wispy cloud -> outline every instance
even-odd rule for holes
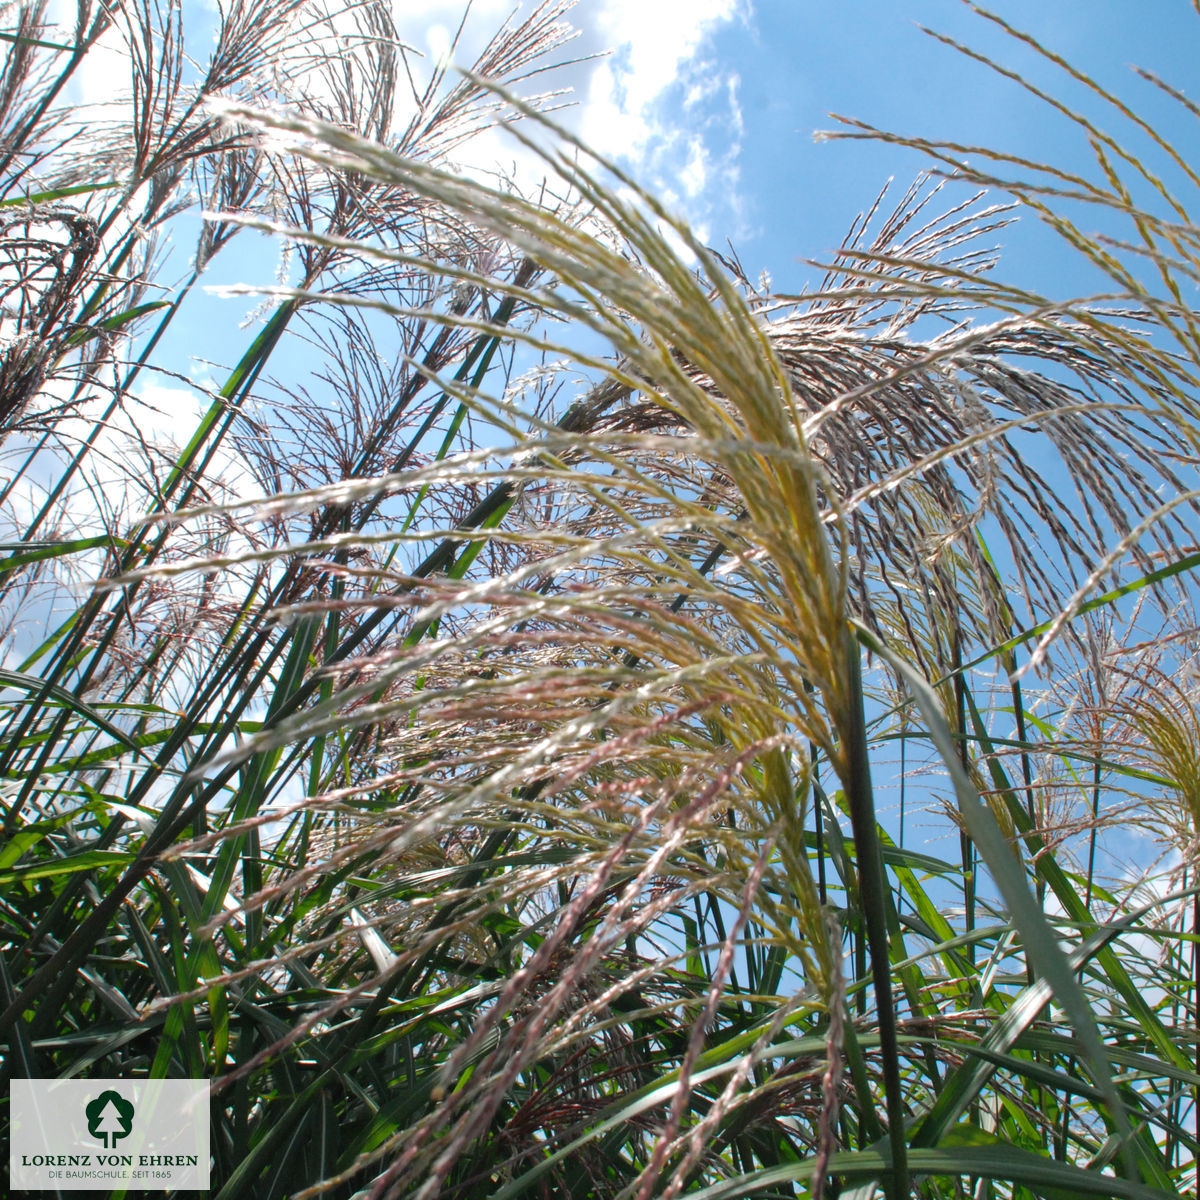
[[[738,210],[738,167],[742,130],[738,75],[713,53],[713,39],[736,22],[750,20],[750,9],[738,0],[600,0],[576,10],[588,42],[609,49],[609,55],[594,65],[580,95],[579,131],[587,143],[605,155],[619,159],[671,205],[680,209],[702,228],[715,215],[726,219]]]
[[[594,150],[620,164],[667,203],[687,216],[704,235],[708,225],[719,222],[723,231],[740,223],[739,162],[743,129],[738,73],[722,63],[713,43],[721,33],[753,17],[747,0],[581,0],[569,17],[580,33],[570,50],[583,61],[565,71],[537,78],[537,86],[571,89],[556,117]],[[434,0],[415,14],[399,6],[395,12],[402,37],[434,62],[447,53],[463,11],[459,0]],[[541,178],[541,166],[510,139],[496,133],[475,139],[463,152],[465,169],[502,170],[530,190]],[[509,5],[486,0],[473,6],[453,59],[459,63],[469,63],[480,42],[510,13]],[[518,14],[533,7],[529,0],[517,10]]]

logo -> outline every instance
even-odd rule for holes
[[[88,1132],[94,1138],[101,1141],[106,1149],[114,1149],[117,1140],[128,1136],[132,1129],[135,1110],[134,1105],[114,1090],[106,1090],[85,1106]]]
[[[15,1193],[87,1191],[91,1194],[172,1192],[208,1190],[210,1167],[209,1136],[210,1083],[204,1079],[14,1079],[9,1082],[9,1183]]]

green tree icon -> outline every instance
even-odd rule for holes
[[[102,1141],[106,1149],[112,1149],[118,1139],[125,1137],[131,1132],[135,1110],[133,1103],[127,1100],[114,1090],[106,1090],[85,1106],[89,1135]]]

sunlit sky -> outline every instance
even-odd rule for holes
[[[920,25],[963,43],[1083,111],[1120,140],[1129,132],[1119,115],[959,0],[580,0],[568,17],[579,33],[569,53],[597,57],[537,83],[571,88],[561,120],[684,214],[711,245],[733,244],[752,276],[766,269],[779,289],[793,290],[808,276],[799,260],[826,256],[837,246],[856,213],[869,205],[889,178],[904,187],[924,165],[919,155],[902,148],[863,143],[817,143],[813,131],[835,128],[834,112],[894,131],[999,148],[1096,172],[1081,132],[1015,83],[922,32]],[[996,0],[995,13],[1119,94],[1199,162],[1200,124],[1131,69],[1142,66],[1200,98],[1196,69],[1200,21],[1189,0]],[[395,0],[400,33],[430,63],[444,54],[463,14],[464,0]],[[1008,236],[1009,267],[1046,292],[1089,290],[1071,262],[1026,230]],[[456,58],[463,63],[510,14],[531,11],[531,0],[474,0]],[[78,82],[87,98],[110,98],[118,63],[92,55]],[[184,0],[184,20],[197,54],[215,14],[213,0]],[[493,136],[471,151],[482,164],[511,165],[518,149]],[[54,0],[60,18],[74,10],[73,0]]]
[[[823,257],[836,247],[852,219],[890,178],[901,188],[926,164],[910,150],[877,144],[816,142],[813,131],[837,127],[830,113],[853,117],[894,132],[993,147],[1096,174],[1088,145],[1077,129],[1020,86],[923,32],[920,25],[961,42],[1077,108],[1122,142],[1130,128],[1114,110],[959,0],[692,0],[585,0],[574,10],[585,48],[613,51],[579,88],[577,122],[588,141],[632,166],[636,175],[683,210],[713,245],[730,240],[753,275],[766,268],[779,288],[796,289],[806,276],[798,260]],[[1200,150],[1197,121],[1131,69],[1145,67],[1184,91],[1200,95],[1196,69],[1200,19],[1185,0],[998,0],[996,13],[1121,96],[1187,152]],[[1005,269],[1048,294],[1092,290],[1097,282],[1076,273],[1076,263],[1031,228],[1009,234]]]
[[[832,112],[896,132],[1005,150],[1023,158],[1055,162],[1095,179],[1098,171],[1085,135],[1071,122],[1021,86],[922,31],[922,25],[968,46],[1077,109],[1125,146],[1133,127],[1092,92],[958,0],[582,0],[574,12],[583,52],[610,51],[609,56],[574,75],[577,109],[562,116],[593,148],[613,157],[689,219],[709,243],[722,248],[728,238],[752,278],[765,269],[779,290],[796,290],[817,276],[802,260],[828,258],[851,223],[889,181],[898,193],[929,163],[911,149],[874,143],[817,141],[813,131],[837,128]],[[1187,0],[997,0],[996,13],[1121,97],[1194,161],[1200,162],[1200,122],[1131,68],[1144,67],[1200,101],[1200,18]],[[1000,275],[1055,298],[1091,293],[1105,283],[1031,217],[1002,232]],[[877,764],[885,820],[895,822],[897,763]],[[1146,851],[1131,836],[1105,865],[1118,875]],[[953,857],[951,840],[938,842],[928,817],[918,816],[916,841]],[[1155,160],[1154,167],[1192,205],[1177,172]],[[1091,233],[1100,214],[1078,212],[1081,228]]]
[[[804,259],[828,259],[859,212],[869,206],[890,178],[901,192],[927,163],[912,150],[875,143],[816,141],[813,131],[835,128],[834,112],[900,133],[997,148],[1095,175],[1097,169],[1081,130],[1021,86],[1021,78],[1077,107],[1122,144],[1131,131],[1127,121],[1087,89],[958,0],[580,0],[569,17],[580,32],[569,53],[588,60],[538,83],[571,87],[558,118],[688,218],[704,240],[722,249],[729,241],[753,279],[765,270],[778,290],[796,291],[815,276]],[[996,13],[1122,96],[1190,159],[1200,164],[1200,122],[1131,69],[1141,65],[1200,100],[1200,18],[1187,0],[996,0]],[[1086,294],[1100,285],[1063,246],[1029,220],[1003,232],[1002,275],[1055,297]],[[237,325],[252,306],[246,297],[195,296],[189,321],[177,322],[161,349],[179,360],[179,371],[200,379],[209,367],[186,361],[199,345],[208,355],[237,357],[247,336]],[[395,0],[402,35],[431,62],[445,53],[462,14],[462,0]],[[236,259],[218,262],[211,282],[272,283],[278,251],[270,242],[243,239]],[[115,49],[89,58],[75,84],[76,100],[103,101],[127,71]],[[475,0],[457,58],[463,63],[514,9],[510,0]],[[473,166],[507,166],[520,157],[516,144],[494,135],[469,149]],[[199,57],[215,10],[207,0],[183,0],[185,26]],[[920,24],[963,43],[1018,75],[1008,79],[921,31]],[[179,278],[184,274],[197,231],[182,222],[176,232]],[[164,414],[196,401],[170,381],[159,387]],[[1182,188],[1179,171],[1164,167],[1169,186]],[[58,14],[71,13],[74,0],[56,0]],[[228,329],[225,348],[207,335]]]

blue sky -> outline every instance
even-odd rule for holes
[[[796,290],[814,274],[799,260],[825,257],[837,246],[851,221],[890,177],[900,193],[926,163],[908,149],[863,142],[816,142],[812,131],[836,127],[831,111],[898,132],[986,145],[1096,175],[1095,160],[1078,128],[1014,83],[921,32],[920,23],[965,43],[1078,108],[1125,145],[1131,126],[1081,86],[956,0],[848,0],[836,4],[789,0],[755,0],[754,4],[730,5],[677,70],[677,80],[659,92],[644,120],[654,131],[641,153],[625,157],[635,173],[657,189],[674,191],[675,201],[717,246],[728,235],[752,277],[765,268],[781,290]],[[1196,66],[1200,18],[1184,0],[998,0],[996,11],[1126,100],[1198,162],[1200,124],[1130,68],[1144,66],[1200,100]],[[1004,232],[1000,275],[1056,297],[1089,293],[1103,284],[1054,236],[1030,218]],[[613,75],[617,80],[636,63],[638,30],[627,27],[628,42],[614,44]],[[685,168],[699,138],[709,170],[703,187],[688,191]],[[917,845],[931,833],[929,816],[914,816]],[[1085,231],[1100,227],[1101,214],[1086,211],[1078,217]],[[894,820],[895,793],[883,798],[879,800]],[[603,4],[582,3],[576,20]],[[1119,873],[1125,864],[1109,859],[1104,868]],[[952,858],[951,839],[937,845]],[[1133,839],[1125,840],[1122,853],[1133,854]],[[598,129],[584,112],[582,128]],[[709,84],[697,99],[697,81]]]
[[[926,163],[910,150],[860,142],[815,142],[813,130],[832,128],[834,111],[900,132],[995,146],[1095,173],[1087,145],[1077,130],[1024,90],[919,31],[922,23],[970,45],[1079,107],[1122,140],[1128,125],[1080,87],[955,0],[582,0],[570,16],[580,33],[573,51],[598,57],[567,72],[573,104],[560,118],[690,218],[705,240],[719,247],[729,238],[752,277],[767,270],[781,290],[796,290],[813,275],[801,260],[829,256],[858,212],[867,207],[890,177],[900,193]],[[1200,18],[1184,0],[997,0],[996,11],[1127,98],[1199,163],[1198,122],[1130,71],[1130,63],[1150,68],[1186,91],[1193,87]],[[1002,274],[1055,296],[1082,294],[1098,285],[1061,246],[1029,223],[1005,232]],[[234,359],[251,335],[235,326],[254,300],[196,296],[188,319],[172,328],[169,345],[183,374],[194,350]],[[405,38],[434,58],[443,51],[463,9],[461,0],[396,0]],[[235,257],[219,260],[208,282],[272,283],[277,253],[274,244],[244,238]],[[511,0],[476,0],[461,59],[511,12]],[[115,59],[87,64],[79,85],[92,98],[111,97]],[[513,144],[490,136],[469,150],[475,166],[511,161]],[[185,0],[185,19],[201,33],[213,10],[203,0]],[[183,389],[170,380],[160,388],[165,426]],[[182,275],[196,234],[179,225],[178,272]],[[207,336],[215,328],[229,331],[224,344]],[[208,366],[193,364],[192,375],[203,378]]]
[[[1121,139],[1129,130],[1116,114],[957,0],[581,0],[568,15],[578,34],[570,52],[594,59],[537,82],[571,89],[560,119],[688,217],[705,241],[722,248],[729,239],[752,276],[766,269],[779,290],[796,290],[813,275],[800,260],[826,257],[890,177],[901,191],[925,165],[919,154],[900,148],[866,143],[817,143],[813,131],[835,127],[830,112],[851,116],[897,132],[989,145],[1095,172],[1085,140],[1067,122],[1020,88],[920,31],[920,24],[970,45],[1075,105]],[[1150,68],[1187,92],[1200,42],[1200,18],[1187,0],[996,0],[995,12],[1114,89],[1200,162],[1200,124],[1131,71],[1131,63]],[[1098,283],[1028,222],[1005,235],[1005,274],[1057,296],[1093,290]],[[400,33],[431,62],[444,53],[464,9],[464,0],[395,0]],[[475,0],[457,58],[464,63],[511,12],[530,12],[533,0]],[[111,99],[117,46],[108,57],[91,55],[78,79],[82,96]],[[476,166],[510,165],[520,154],[510,139],[487,135],[468,151]],[[183,8],[191,45],[201,54],[214,13],[213,0],[187,0]],[[180,230],[180,274],[193,234]],[[259,273],[245,282],[270,282],[269,251]],[[61,18],[74,11],[72,0],[54,0]],[[211,280],[225,283],[226,264]]]
[[[664,43],[658,19],[703,9],[702,33],[667,84],[657,72],[657,92],[640,117],[652,135],[630,155],[605,127],[596,74],[579,90],[582,111],[573,118],[607,152],[620,154],[649,185],[669,195],[716,245],[728,236],[753,274],[767,268],[780,288],[793,289],[807,276],[797,260],[823,256],[836,247],[854,214],[870,203],[889,176],[902,188],[923,165],[919,156],[905,149],[864,143],[816,143],[812,131],[833,128],[832,111],[899,132],[998,146],[1027,156],[1088,166],[1090,154],[1078,131],[1020,88],[920,31],[920,23],[968,44],[1076,105],[1119,138],[1127,133],[1121,118],[957,0],[752,0],[677,5],[668,0],[583,0],[573,15],[590,49],[606,34],[613,52],[609,72],[618,84],[654,70],[655,56],[644,43]],[[994,11],[1128,99],[1169,137],[1198,150],[1195,122],[1130,69],[1131,63],[1149,68],[1186,91],[1194,79],[1200,19],[1184,0],[999,0]],[[1074,281],[1072,262],[1030,231],[1009,235],[1010,267],[1047,291]],[[693,171],[699,142],[706,172]]]
[[[923,166],[916,153],[878,145],[814,142],[813,131],[832,127],[832,111],[897,131],[996,146],[1081,166],[1089,163],[1087,145],[1067,123],[1019,88],[919,31],[921,24],[971,45],[1080,107],[1118,137],[1127,133],[1117,116],[957,0],[580,0],[568,17],[579,33],[573,53],[605,56],[540,81],[570,86],[572,107],[560,117],[598,150],[617,159],[688,218],[714,246],[730,240],[753,275],[768,269],[778,288],[796,290],[807,276],[798,260],[826,255],[890,176],[903,188]],[[1130,63],[1148,67],[1187,92],[1200,42],[1200,21],[1189,0],[994,0],[996,12],[1115,89],[1200,161],[1200,124],[1131,72]],[[431,61],[444,52],[466,0],[394,0],[402,35]],[[1009,266],[1046,290],[1080,290],[1069,260],[1027,230],[1008,236]],[[534,0],[474,0],[458,58],[464,61],[511,12],[529,12]],[[79,95],[95,100],[111,98],[119,48],[89,57],[78,79]],[[201,54],[215,13],[214,0],[187,0],[182,7],[191,45]],[[478,164],[513,161],[513,144],[488,136],[470,152]],[[52,13],[65,23],[74,19],[74,0],[53,0]]]

